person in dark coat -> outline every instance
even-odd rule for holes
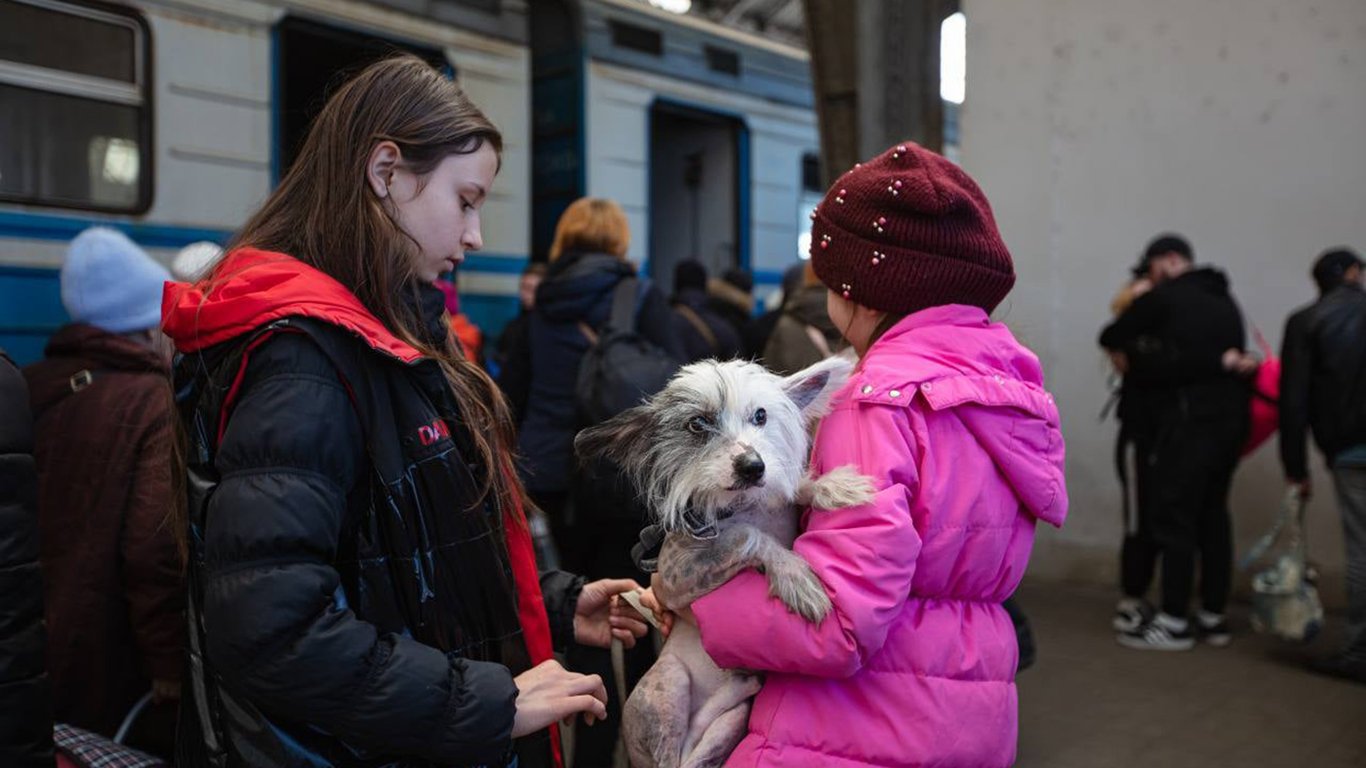
[[[1143,259],[1155,287],[1138,298],[1101,333],[1100,344],[1109,351],[1122,353],[1146,338],[1154,340],[1163,351],[1162,394],[1152,416],[1156,437],[1142,459],[1152,471],[1140,481],[1150,484],[1152,538],[1161,553],[1162,600],[1159,613],[1132,630],[1118,633],[1117,639],[1126,646],[1139,649],[1190,650],[1198,633],[1213,644],[1227,644],[1230,632],[1224,615],[1232,579],[1232,532],[1227,497],[1247,428],[1249,387],[1242,377],[1256,370],[1243,351],[1245,336],[1243,321],[1223,273],[1211,268],[1195,268],[1189,244],[1171,234],[1154,240]],[[1194,586],[1197,554],[1200,562],[1201,609],[1191,618],[1189,605]]]
[[[525,345],[511,356],[499,382],[522,415],[518,441],[523,477],[533,499],[547,515],[563,567],[593,578],[648,578],[630,559],[630,550],[647,514],[619,469],[605,460],[582,467],[573,454],[573,437],[583,426],[576,411],[575,382],[581,361],[608,318],[615,290],[622,279],[638,277],[627,257],[630,230],[625,214],[613,200],[583,197],[570,205],[559,220],[549,256],[550,266],[538,289]],[[681,355],[668,307],[657,288],[640,278],[636,290],[635,330],[642,338],[677,358]],[[602,727],[575,733],[575,764],[610,765],[621,711],[615,690],[609,689],[608,720]],[[573,668],[610,675],[610,658],[606,652],[583,647],[571,651],[568,660]],[[633,684],[654,658],[644,645],[628,657],[629,686]]]
[[[333,93],[310,128],[296,161],[205,282],[168,288],[164,326],[182,354],[175,379],[184,434],[185,527],[189,548],[189,673],[176,766],[209,765],[423,768],[431,766],[558,766],[557,722],[584,713],[590,722],[606,716],[603,680],[563,670],[552,654],[578,642],[606,648],[614,637],[631,646],[645,626],[613,611],[615,593],[638,587],[633,581],[588,582],[560,572],[538,573],[511,451],[512,424],[495,384],[457,348],[435,280],[482,246],[481,213],[499,166],[500,133],[451,80],[418,58],[404,54],[373,63]]]
[[[170,756],[174,746],[175,713],[184,663],[184,582],[177,540],[168,522],[171,499],[172,397],[169,380],[169,359],[159,333],[161,293],[171,274],[119,231],[96,226],[73,239],[60,275],[63,304],[74,322],[58,330],[47,345],[44,359],[25,368],[35,423],[49,665],[57,720],[112,737],[135,704],[150,690],[155,706],[143,715],[129,744],[161,756]]]
[[[674,293],[672,299],[674,335],[680,340],[684,361],[689,363],[708,358],[724,360],[738,356],[741,351],[740,333],[709,306],[707,273],[701,263],[694,260],[683,260],[676,265],[674,277]]]
[[[537,291],[526,344],[511,356],[499,382],[513,406],[519,426],[518,452],[522,459],[521,474],[534,502],[551,517],[566,567],[573,571],[583,565],[567,509],[576,463],[572,446],[574,434],[583,427],[576,411],[575,382],[580,362],[607,321],[615,289],[622,279],[638,277],[634,265],[626,259],[630,232],[625,214],[615,202],[598,198],[581,198],[569,206],[561,217],[550,253],[550,266]],[[658,290],[647,279],[638,279],[635,329],[641,337],[677,358],[681,356],[669,310]]]
[[[1280,452],[1286,480],[1307,498],[1312,490],[1306,450],[1306,432],[1310,430],[1332,473],[1346,541],[1348,610],[1346,642],[1337,653],[1311,662],[1313,670],[1366,684],[1366,292],[1362,290],[1363,262],[1357,254],[1344,248],[1326,252],[1314,263],[1313,276],[1321,295],[1317,301],[1293,314],[1287,321],[1283,340],[1280,398]]]
[[[784,304],[784,310],[769,339],[763,353],[764,364],[771,370],[781,375],[789,375],[841,351],[846,346],[840,330],[836,328],[827,311],[827,289],[807,263],[803,284]]]
[[[743,339],[748,328],[754,321],[754,278],[748,271],[737,267],[726,270],[721,277],[710,278],[707,282],[708,308],[728,323],[740,339],[740,354],[745,354]]]
[[[39,560],[39,537],[36,511],[37,473],[33,457],[33,429],[25,380],[10,358],[0,349],[0,765],[16,768],[50,768],[54,765],[51,692],[45,665],[45,634],[43,622],[43,594]]]
[[[502,385],[502,373],[512,355],[527,347],[531,313],[535,305],[535,295],[548,269],[548,264],[544,262],[529,262],[519,280],[518,296],[519,300],[519,313],[508,322],[499,336],[493,353],[487,362],[490,371]]]
[[[781,300],[778,307],[765,312],[753,321],[743,335],[742,343],[746,356],[763,363],[762,354],[787,305],[801,288],[806,271],[804,263],[798,263],[784,270],[781,287]]]

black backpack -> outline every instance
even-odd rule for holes
[[[631,276],[621,280],[614,289],[611,310],[606,324],[597,334],[585,323],[579,322],[579,329],[590,342],[590,347],[581,360],[575,392],[578,422],[585,426],[598,424],[636,405],[660,390],[681,365],[666,352],[637,334],[634,327],[636,297],[639,281]]]

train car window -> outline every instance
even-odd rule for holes
[[[659,56],[663,54],[663,46],[662,35],[659,31],[616,20],[609,20],[612,43],[614,46],[652,55]]]
[[[825,190],[821,180],[821,172],[819,156],[813,153],[804,153],[801,159],[801,176],[803,191],[821,193]]]
[[[709,69],[713,71],[736,76],[740,75],[740,55],[735,51],[709,45],[705,45],[704,50]]]
[[[444,0],[444,1],[455,5],[468,7],[483,11],[492,14],[496,14],[500,12],[502,3],[501,0]],[[439,5],[442,0],[438,0]]]
[[[145,212],[152,200],[149,30],[140,16],[132,9],[81,0],[0,0],[0,15],[7,21],[0,29],[0,147],[0,200],[125,213]]]

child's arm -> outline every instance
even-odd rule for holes
[[[913,439],[905,411],[900,407],[853,403],[828,415],[817,440],[815,465],[820,472],[851,463],[873,479],[877,492],[870,504],[833,511],[812,509],[805,532],[797,539],[793,549],[810,564],[832,600],[833,612],[819,625],[810,624],[770,595],[766,578],[752,570],[744,572],[692,605],[707,653],[722,667],[784,672],[827,677],[844,677],[854,674],[881,646],[908,596],[921,543],[910,513],[911,500],[918,489]]]

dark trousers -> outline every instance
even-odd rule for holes
[[[1154,446],[1154,430],[1143,428],[1151,425],[1137,424],[1126,424],[1121,430],[1116,449],[1116,466],[1123,494],[1123,538],[1120,556],[1120,579],[1122,592],[1128,598],[1145,599],[1155,576],[1159,552],[1151,530],[1151,509],[1153,502],[1152,470],[1143,458],[1152,454]]]
[[[1187,617],[1199,557],[1202,607],[1212,613],[1224,613],[1231,586],[1233,553],[1231,521],[1228,506],[1229,490],[1247,428],[1245,416],[1234,414],[1222,417],[1193,418],[1174,412],[1159,421],[1161,425],[1152,452],[1143,459],[1149,463],[1146,486],[1152,500],[1150,525],[1153,541],[1162,554],[1162,611],[1179,619]]]
[[[1366,466],[1334,467],[1333,475],[1342,517],[1347,554],[1346,570],[1348,599],[1347,640],[1343,653],[1349,659],[1366,664]]]

